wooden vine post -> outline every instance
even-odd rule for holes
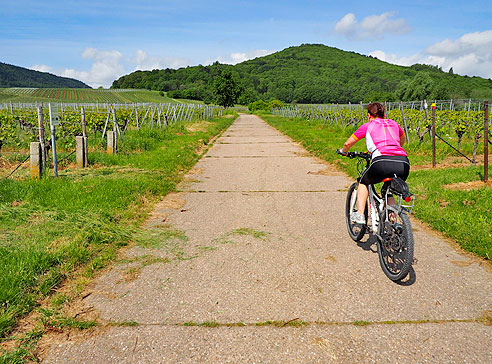
[[[489,138],[488,131],[489,117],[488,119],[489,107],[488,102],[485,102],[484,105],[484,182],[487,183],[488,181],[488,148]]]
[[[45,141],[45,132],[43,118],[44,118],[43,114],[43,110],[42,106],[38,106],[38,123],[39,139],[41,150],[41,174],[43,174],[45,168],[47,163],[47,159]]]
[[[49,105],[50,124],[51,136],[52,151],[53,159],[53,164],[54,176],[58,178],[58,165],[56,147],[56,131],[55,127],[60,124],[59,123],[59,119],[58,108],[53,106],[53,109],[50,102]]]
[[[404,125],[404,129],[406,137],[407,145],[410,142],[409,139],[408,129],[405,117],[403,103],[404,102],[400,101],[400,106],[402,118]]]
[[[434,169],[436,166],[436,141],[435,122],[435,112],[436,104],[434,103],[432,103],[432,164]]]
[[[78,167],[83,168],[88,165],[88,151],[87,140],[86,123],[86,119],[85,110],[82,106],[81,111],[82,136],[76,136],[76,163]]]

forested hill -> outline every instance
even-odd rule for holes
[[[147,71],[136,71],[113,82],[113,88],[143,88],[166,91],[170,97],[196,99],[212,102],[212,85],[214,77],[224,69],[230,69],[242,83],[245,89],[239,101],[243,105],[260,98],[265,100],[278,99],[287,102],[309,103],[352,102],[375,100],[400,100],[466,98],[492,98],[492,80],[475,77],[461,76],[448,72],[444,72],[437,67],[417,64],[410,67],[396,66],[371,57],[322,45],[312,44],[306,44],[299,46],[291,47],[277,53],[247,61],[233,66],[216,63],[209,66],[197,66],[178,69],[170,69]]]
[[[3,63],[0,62],[0,88],[15,87],[30,87],[43,88],[47,87],[52,88],[89,88],[91,87],[82,82],[71,78],[57,76],[49,73],[41,72]]]

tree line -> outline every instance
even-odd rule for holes
[[[71,78],[57,76],[49,73],[36,71],[0,62],[0,88],[19,87],[46,88],[89,88],[91,87],[82,82]]]
[[[208,66],[196,66],[177,69],[167,69],[147,71],[137,71],[113,81],[112,88],[138,88],[164,91],[171,97],[199,100],[209,103],[216,102],[215,78],[225,72],[239,83],[240,93],[237,102],[245,105],[258,100],[267,101],[277,99],[287,103],[342,103],[381,100],[387,101],[429,99],[486,98],[492,97],[492,79],[456,75],[451,68],[448,73],[436,66],[418,64],[408,67],[393,65],[372,57],[317,44],[306,44],[296,47],[291,47],[277,53],[232,65],[221,64],[216,62]]]

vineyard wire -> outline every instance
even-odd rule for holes
[[[11,176],[19,169],[21,165],[25,163],[30,157],[29,155],[25,160],[18,165],[7,177],[4,178],[7,179]]]

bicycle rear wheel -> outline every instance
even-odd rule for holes
[[[347,194],[346,203],[346,219],[349,236],[356,242],[360,241],[366,232],[367,226],[368,209],[366,208],[364,213],[366,220],[366,224],[356,224],[351,221],[351,213],[357,211],[357,191],[358,183],[353,183],[350,187]]]
[[[403,210],[399,215],[394,207],[390,207],[381,212],[380,219],[378,246],[378,254],[381,267],[387,277],[394,281],[399,281],[405,278],[408,274],[413,263],[414,247],[414,241],[412,227],[408,215]],[[392,219],[388,217],[390,213],[394,214]]]

